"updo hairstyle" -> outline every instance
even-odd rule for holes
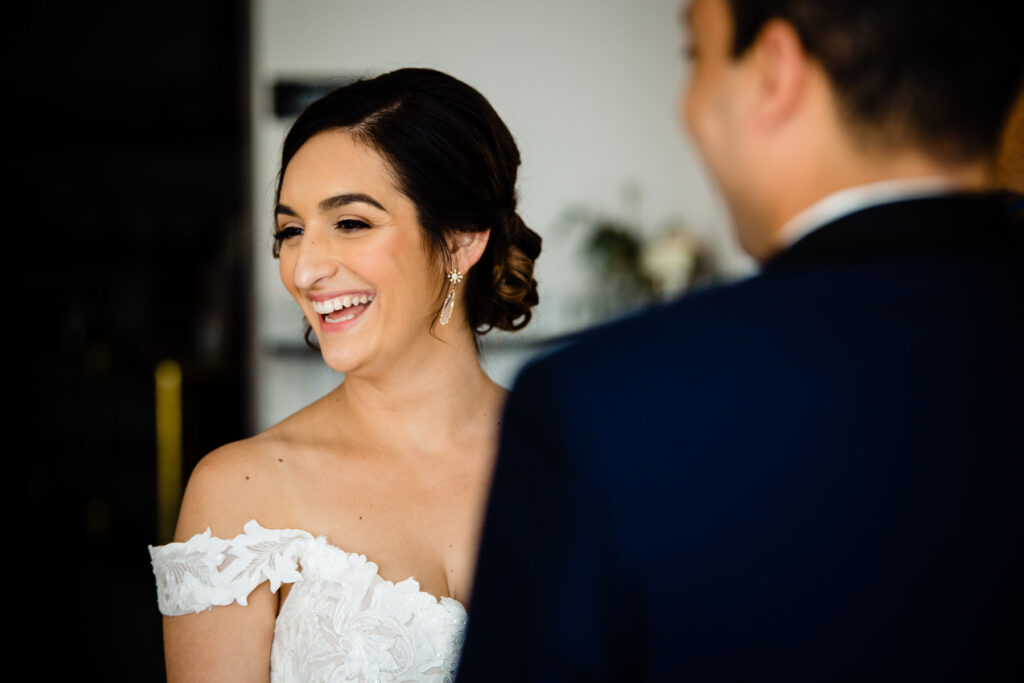
[[[294,123],[285,138],[276,193],[279,201],[283,175],[291,159],[310,138],[324,131],[343,130],[381,155],[390,167],[396,187],[415,204],[420,224],[446,273],[453,265],[448,239],[452,233],[490,231],[489,241],[479,261],[466,275],[461,289],[470,328],[480,335],[494,328],[511,331],[523,328],[531,320],[531,308],[538,303],[537,285],[533,276],[534,262],[541,250],[541,238],[523,222],[516,212],[516,185],[520,156],[512,135],[486,99],[472,87],[444,73],[428,69],[406,68],[339,87],[308,106]],[[448,283],[444,281],[438,296],[438,311]],[[275,244],[274,257],[280,254]]]

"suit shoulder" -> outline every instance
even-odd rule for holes
[[[629,316],[574,335],[566,344],[530,364],[530,368],[538,366],[544,371],[568,370],[578,365],[588,366],[595,361],[606,364],[606,370],[618,365],[643,364],[670,356],[678,360],[681,352],[714,343],[736,325],[748,324],[755,319],[751,315],[758,285],[755,277],[740,282],[715,286],[693,293],[671,302],[654,306]]]

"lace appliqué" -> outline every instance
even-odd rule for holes
[[[271,680],[275,683],[306,681],[384,681],[426,683],[449,683],[454,679],[467,621],[466,609],[457,601],[447,597],[439,599],[420,590],[418,582],[412,578],[396,583],[382,579],[377,565],[358,554],[348,553],[302,530],[267,530],[253,520],[244,526],[245,533],[227,541],[212,536],[209,530],[184,542],[150,549],[158,587],[160,612],[174,616],[234,602],[245,606],[248,594],[266,579],[274,592],[284,583],[295,583],[277,618],[271,652]]]
[[[244,525],[244,533],[228,541],[212,536],[210,528],[185,542],[149,548],[157,584],[159,609],[163,615],[174,616],[201,612],[212,607],[236,603],[245,606],[249,594],[264,581],[269,581],[271,590],[276,593],[281,584],[301,581],[302,577],[298,570],[298,557],[304,546],[313,540],[311,534],[298,530],[267,530],[253,520]]]
[[[380,578],[377,565],[362,555],[345,553],[318,537],[303,560],[304,583],[292,590],[279,615],[275,630],[275,642],[291,642],[293,647],[273,650],[271,670],[287,672],[299,681],[301,672],[311,680],[338,681],[432,681],[447,682],[453,680],[467,620],[462,604],[450,598],[437,598],[422,591],[414,579],[393,583]]]

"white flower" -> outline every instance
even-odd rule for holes
[[[640,257],[640,265],[643,272],[654,284],[657,294],[664,299],[671,298],[685,291],[691,279],[696,266],[700,248],[698,242],[688,234],[680,230],[670,230],[662,235],[644,243]]]

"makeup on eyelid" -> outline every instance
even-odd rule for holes
[[[372,226],[366,222],[358,219],[343,219],[335,223],[335,227],[343,231],[352,232],[371,228]],[[304,229],[294,226],[289,226],[276,231],[273,236],[276,241],[281,242],[295,236],[301,235]]]

